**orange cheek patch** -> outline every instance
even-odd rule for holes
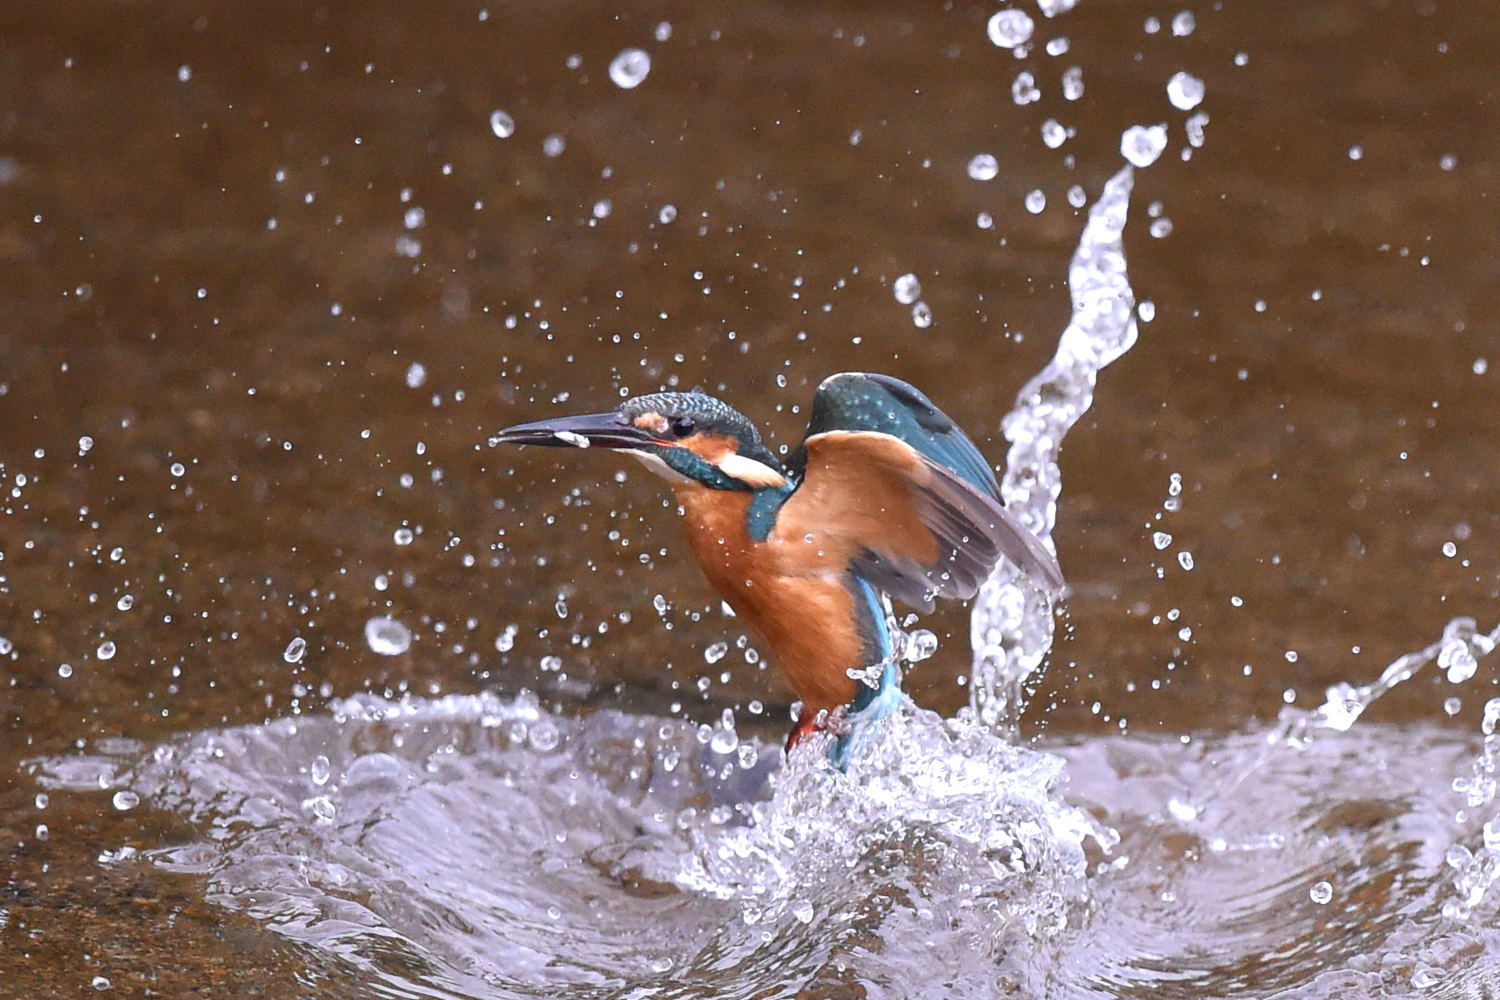
[[[662,415],[655,412],[647,412],[635,418],[632,422],[635,427],[657,435],[665,435],[668,429],[668,420]]]
[[[731,435],[695,434],[683,441],[682,445],[711,463],[718,465],[719,461],[727,455],[737,453],[737,441]]]

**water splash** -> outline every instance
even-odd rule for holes
[[[1092,208],[1069,270],[1073,314],[1051,362],[1020,391],[1015,408],[1003,419],[1003,430],[1011,445],[1000,490],[1007,506],[1037,535],[1050,539],[1062,486],[1058,458],[1063,438],[1092,403],[1098,372],[1130,349],[1137,337],[1133,294],[1127,277],[1122,238],[1133,182],[1133,169],[1126,165],[1110,180]],[[1014,734],[1024,702],[1024,686],[1052,646],[1053,626],[1050,598],[1026,582],[1018,568],[1003,562],[985,583],[975,601],[971,621],[971,642],[974,652],[969,707],[982,724],[1000,733]]]
[[[331,715],[195,734],[148,751],[129,743],[97,755],[32,762],[41,786],[102,795],[128,788],[139,800],[185,817],[204,831],[202,840],[133,854],[110,853],[109,863],[146,864],[205,877],[210,900],[260,919],[280,934],[339,956],[395,995],[511,997],[636,995],[791,996],[802,985],[848,976],[904,996],[920,995],[935,974],[962,985],[949,995],[993,996],[994,981],[1041,984],[1053,949],[1085,900],[1086,843],[1112,844],[1112,833],[1060,799],[1061,759],[1001,742],[976,726],[950,722],[906,704],[888,723],[889,733],[846,773],[829,770],[823,746],[798,751],[779,774],[780,753],[745,737],[725,744],[713,727],[613,712],[577,719],[547,713],[532,696],[387,700],[364,696],[337,703]],[[919,955],[877,944],[922,939]],[[783,993],[765,993],[773,981],[790,984]]]
[[[1376,681],[1358,687],[1343,681],[1328,688],[1323,705],[1309,711],[1287,706],[1280,710],[1277,728],[1266,734],[1269,745],[1304,746],[1316,731],[1347,731],[1375,701],[1431,663],[1437,663],[1452,683],[1460,683],[1474,676],[1479,661],[1500,645],[1500,624],[1488,633],[1479,632],[1476,621],[1470,617],[1459,617],[1450,621],[1445,627],[1441,638],[1423,649],[1402,655],[1390,663]]]

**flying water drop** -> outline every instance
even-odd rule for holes
[[[1121,136],[1121,153],[1131,164],[1139,168],[1145,168],[1154,163],[1165,149],[1167,144],[1167,130],[1165,125],[1141,126],[1131,126]]]
[[[410,629],[400,621],[388,616],[378,616],[367,621],[364,631],[366,640],[372,651],[380,655],[393,656],[407,652],[412,642],[412,635]]]
[[[1197,107],[1203,100],[1206,90],[1203,80],[1185,72],[1177,72],[1169,79],[1166,90],[1170,102],[1177,109],[1187,111]]]
[[[968,164],[967,171],[970,178],[979,181],[991,181],[998,175],[998,162],[994,155],[987,153],[982,153],[973,157]]]
[[[631,47],[620,52],[609,64],[609,77],[621,89],[633,89],[645,80],[651,69],[651,59],[648,53],[639,48]]]
[[[1034,32],[1034,21],[1026,12],[1016,8],[1006,8],[999,11],[990,18],[987,25],[987,33],[992,43],[1000,48],[1014,49],[1028,41]]]
[[[906,273],[897,278],[893,285],[893,292],[897,302],[904,305],[910,305],[914,303],[920,298],[922,290],[920,281],[914,273]]]

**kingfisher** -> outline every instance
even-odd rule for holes
[[[899,705],[901,676],[888,625],[886,595],[921,611],[931,611],[935,598],[970,599],[1002,558],[1019,566],[1035,585],[1054,595],[1063,591],[1064,579],[1053,553],[1004,507],[992,469],[969,437],[920,390],[888,374],[848,372],[827,377],[815,391],[805,438],[783,463],[774,456],[751,421],[726,403],[700,391],[666,391],[630,397],[610,412],[558,417],[504,428],[489,443],[603,448],[631,455],[670,483],[681,511],[691,550],[711,586],[764,642],[802,705],[786,744],[787,751],[822,729],[834,733],[828,756],[842,770],[866,738],[871,724]]]

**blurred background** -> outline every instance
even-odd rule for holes
[[[775,739],[791,696],[691,565],[668,494],[643,469],[596,454],[487,448],[496,428],[561,412],[610,409],[623,394],[702,385],[757,420],[775,448],[798,443],[814,386],[837,370],[885,371],[918,384],[1000,461],[999,417],[1051,352],[1068,317],[1067,261],[1129,125],[1166,123],[1168,149],[1137,176],[1126,250],[1142,316],[1140,345],[1103,373],[1095,405],[1066,442],[1056,544],[1072,589],[1026,734],[1223,731],[1321,700],[1327,684],[1368,679],[1461,613],[1492,625],[1500,597],[1500,264],[1495,170],[1500,23],[1480,0],[1045,4],[1020,44],[991,40],[989,3],[268,3],[62,1],[0,8],[0,790],[0,995],[87,989],[107,963],[114,984],[170,996],[209,982],[231,995],[297,996],[315,958],[204,902],[190,879],[96,865],[100,850],[181,837],[183,820],[97,802],[39,803],[23,759],[321,710],[330,695],[532,690],[565,713],[608,705],[711,722],[725,709]],[[949,714],[966,702],[967,609],[956,605],[924,619],[943,646],[909,676],[917,701]],[[1371,712],[1389,720],[1442,719],[1443,678],[1437,673],[1401,689]],[[1446,706],[1471,731],[1483,697]]]

